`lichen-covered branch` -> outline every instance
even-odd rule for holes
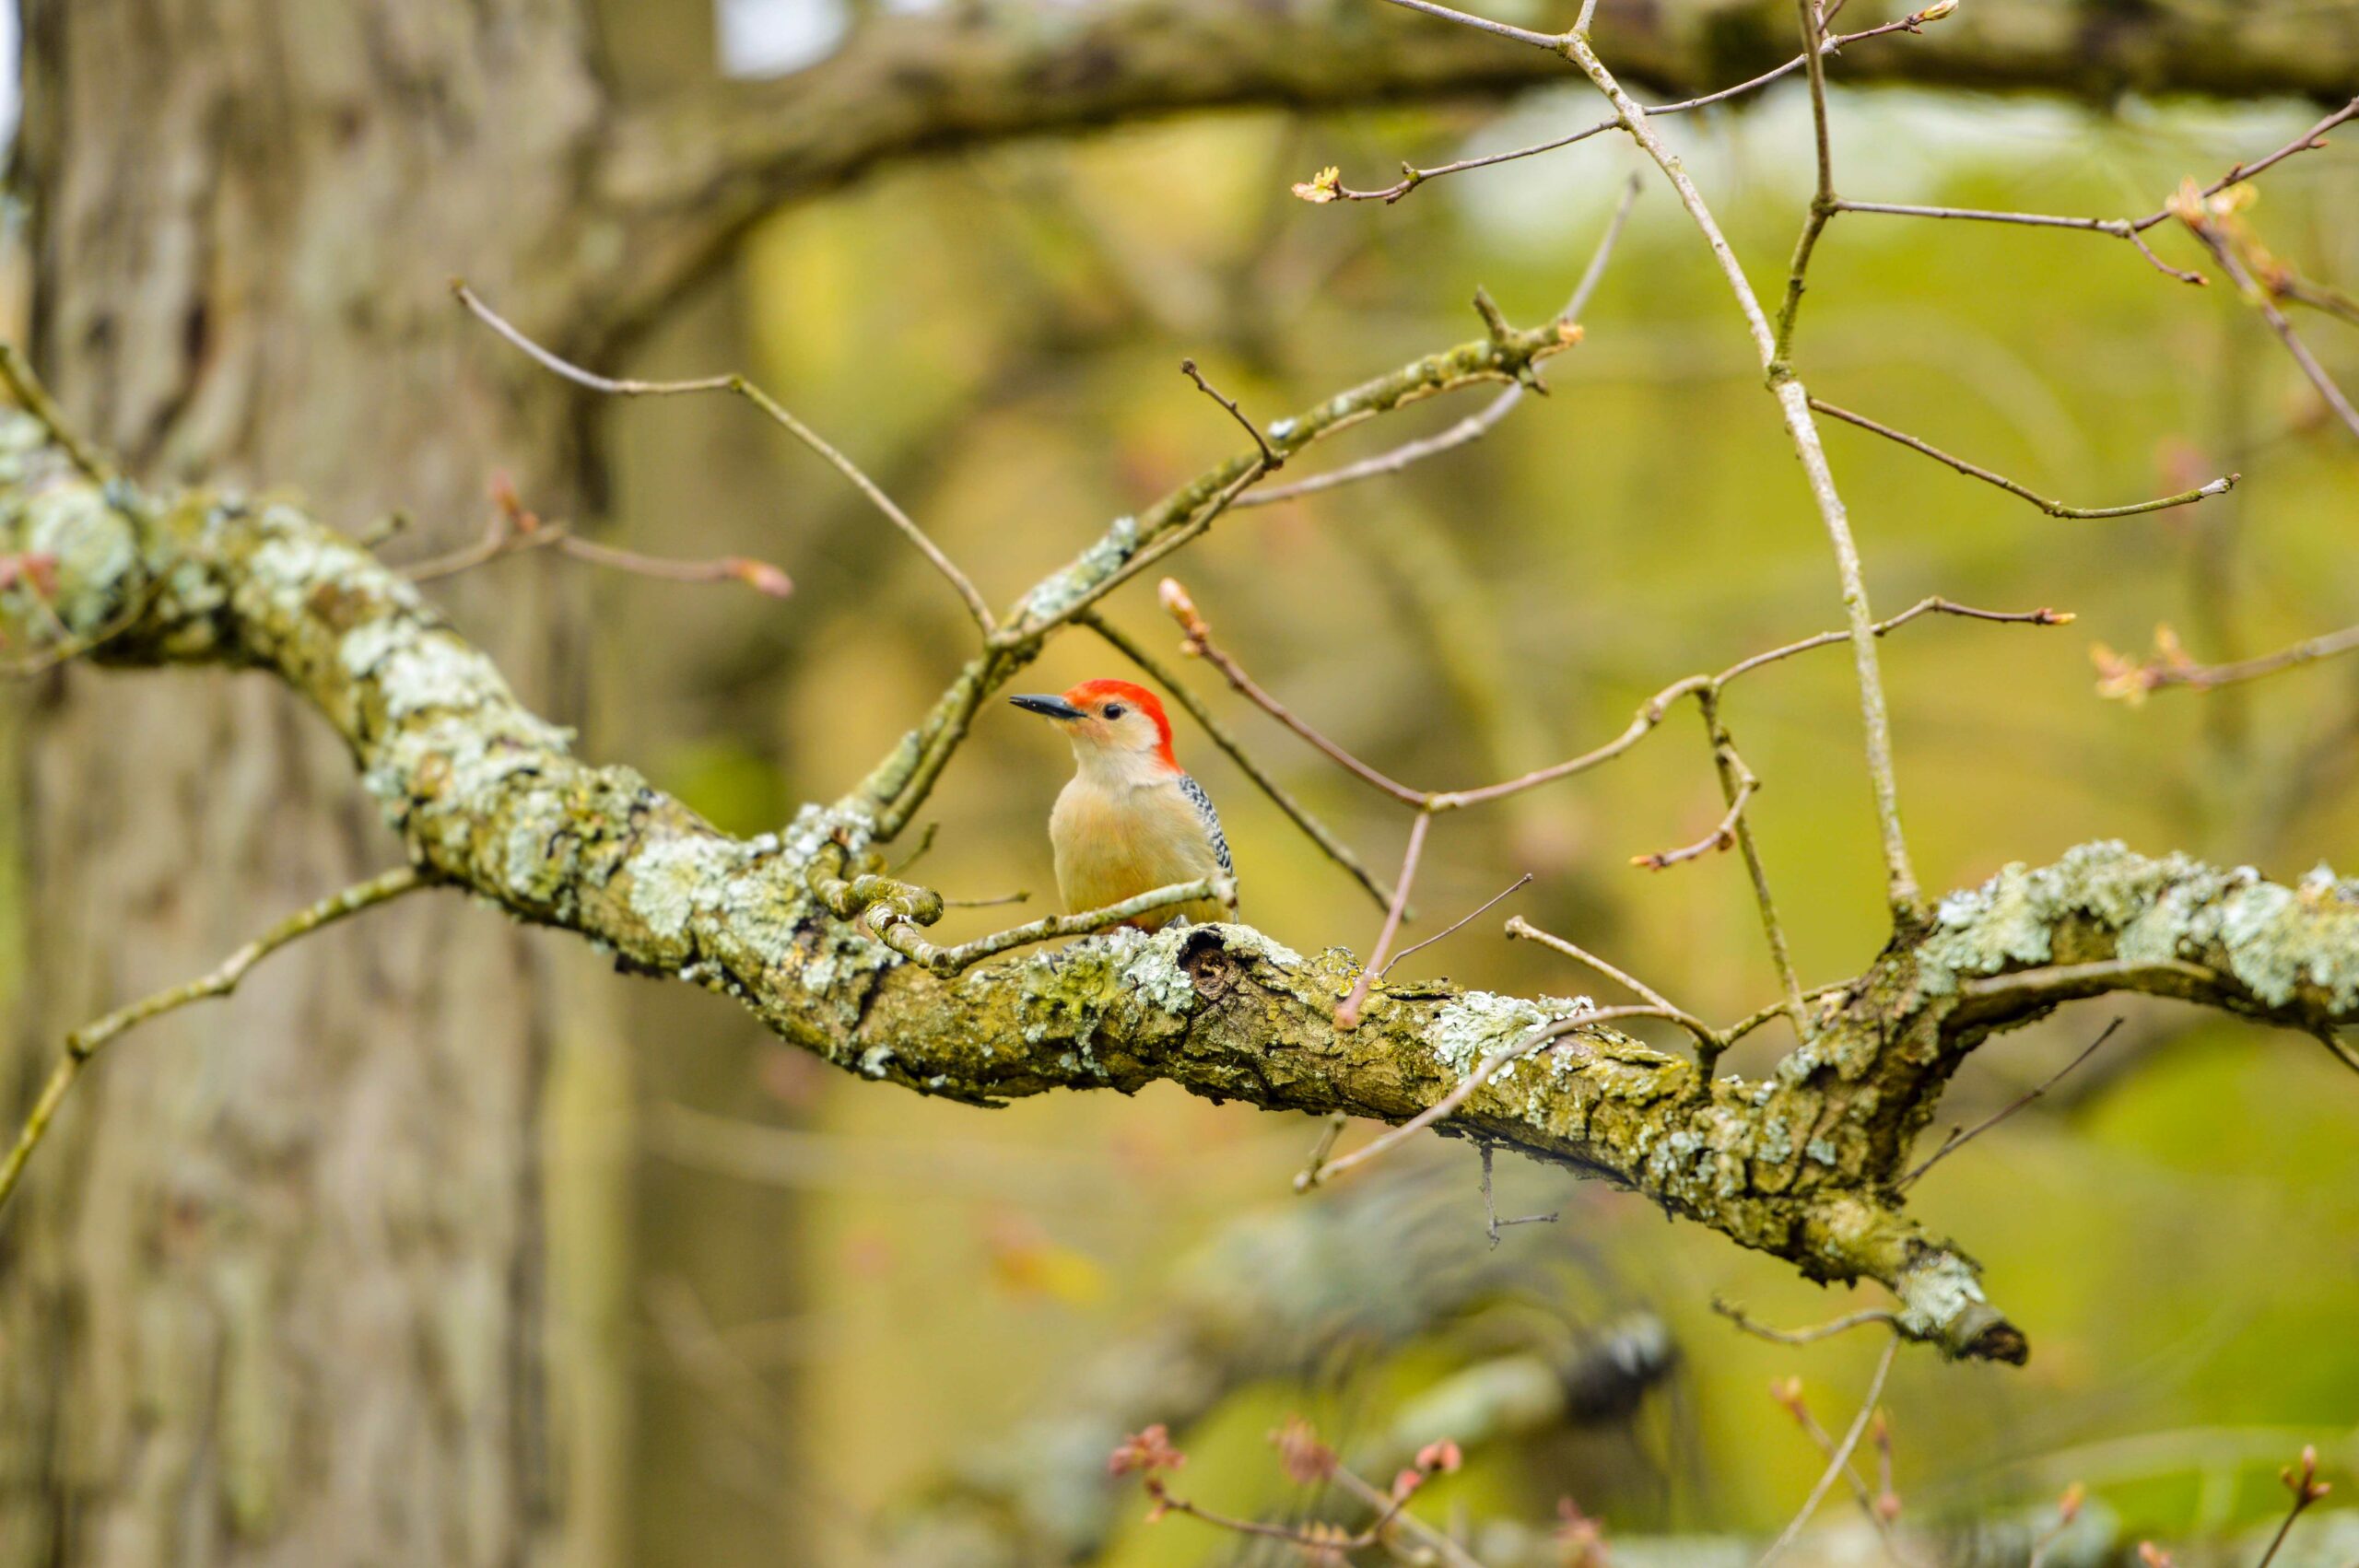
[[[122,623],[91,657],[123,668],[194,663],[250,668],[280,679],[334,727],[421,874],[466,888],[520,919],[579,933],[631,972],[680,978],[734,997],[780,1036],[863,1076],[980,1105],[1057,1088],[1135,1090],[1155,1080],[1269,1108],[1407,1122],[1453,1096],[1478,1065],[1565,1016],[1570,1003],[1428,986],[1369,988],[1356,1029],[1337,1029],[1334,1006],[1360,977],[1348,953],[1305,957],[1240,924],[1118,930],[941,978],[822,906],[813,881],[880,873],[869,802],[805,807],[786,830],[741,840],[719,832],[627,767],[583,763],[564,732],[521,707],[493,667],[401,577],[294,506],[201,492],[113,505],[27,416],[0,416],[0,553],[36,550],[56,562],[53,612],[73,631]],[[1876,1280],[1895,1293],[1902,1331],[1960,1355],[2021,1360],[2025,1338],[1983,1295],[1974,1260],[1911,1219],[1892,1188],[1951,1071],[1978,1041],[2077,996],[2126,988],[2177,995],[2312,1032],[2359,1020],[2359,884],[2315,876],[2297,888],[2101,844],[1944,899],[1920,935],[1901,940],[1850,986],[1816,1000],[1807,1043],[1762,1081],[1707,1080],[1687,1063],[1590,1023],[1498,1069],[1438,1127],[1617,1183],[1822,1280]],[[26,605],[0,595],[0,630],[18,635]]]

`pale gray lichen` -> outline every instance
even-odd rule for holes
[[[1485,1058],[1516,1046],[1543,1025],[1579,1012],[1594,1011],[1588,998],[1521,998],[1478,990],[1463,992],[1438,1010],[1426,1027],[1426,1039],[1438,1059],[1453,1072],[1461,1076],[1474,1070]],[[1511,1079],[1515,1064],[1511,1062],[1496,1076]],[[1565,1059],[1559,1059],[1558,1071],[1566,1071]]]
[[[1262,960],[1289,969],[1298,968],[1305,963],[1301,955],[1252,926],[1238,923],[1224,923],[1216,926],[1224,950],[1234,956]]]
[[[718,907],[722,881],[734,862],[735,848],[726,839],[698,835],[681,835],[655,839],[644,845],[628,862],[629,907],[656,936],[668,940],[679,938],[698,914]]]
[[[1180,950],[1186,934],[1183,927],[1168,926],[1151,937],[1129,928],[1120,928],[1114,937],[1136,939],[1126,944],[1134,951],[1121,964],[1120,975],[1125,988],[1147,1006],[1170,1014],[1182,1015],[1196,1002],[1194,982],[1179,962]]]
[[[348,679],[358,683],[373,677],[385,659],[397,647],[416,638],[420,630],[416,624],[399,616],[381,615],[363,623],[344,636],[338,643],[337,663]]]
[[[56,562],[57,589],[51,601],[54,612],[76,636],[93,635],[119,613],[118,607],[141,563],[134,530],[95,488],[76,485],[61,486],[36,497],[28,508],[23,547],[25,554],[48,556]]]
[[[1021,603],[1019,620],[1050,622],[1077,603],[1129,559],[1139,546],[1139,531],[1136,517],[1125,516],[1115,519],[1104,535],[1088,546],[1072,565],[1040,581]]]
[[[1905,1334],[1947,1343],[1949,1329],[1974,1308],[1988,1301],[1970,1263],[1952,1253],[1942,1251],[1927,1255],[1920,1262],[1904,1270],[1892,1286],[1901,1304],[1899,1321]]]
[[[2114,954],[2131,963],[2225,961],[2229,972],[2259,1000],[2275,1007],[2289,1003],[2306,983],[2323,992],[2338,1009],[2359,1005],[2359,884],[2337,880],[2325,866],[2309,874],[2299,892],[2262,881],[2249,866],[2224,872],[2179,853],[2154,859],[2136,855],[2116,840],[2075,846],[2051,866],[2032,870],[2014,863],[1978,888],[1951,895],[1940,907],[1935,929],[1919,949],[1919,988],[1929,997],[1953,993],[1960,977],[2053,962],[2058,932],[2076,921],[2111,934]]]
[[[447,633],[430,632],[395,642],[382,653],[374,668],[377,688],[382,696],[388,718],[395,722],[432,709],[472,710],[491,703],[512,706],[507,688],[487,657]]]

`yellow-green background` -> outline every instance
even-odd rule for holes
[[[1850,216],[1821,245],[1797,356],[1811,388],[2079,505],[2120,504],[2241,469],[2233,497],[2119,521],[2062,521],[1860,431],[1826,431],[1880,614],[1935,592],[1989,608],[2074,611],[2059,630],[1926,619],[1884,644],[1906,818],[1921,878],[1942,890],[2099,837],[2299,874],[2354,858],[2359,662],[2130,708],[2095,696],[2092,642],[2141,651],[2165,621],[2205,660],[2259,651],[2359,619],[2359,441],[2328,420],[2256,315],[2224,288],[2189,289],[2101,236]],[[1476,331],[1475,286],[1528,322],[1567,294],[1634,158],[1615,138],[1430,185],[1398,205],[1304,206],[1285,190],[1331,161],[1354,183],[1593,119],[1570,90],[1507,111],[1221,117],[942,161],[777,219],[642,368],[681,373],[736,360],[874,470],[999,603],[1236,443],[1236,429],[1177,372],[1185,353],[1263,420]],[[1179,1094],[1054,1096],[985,1114],[813,1069],[703,996],[650,987],[628,1061],[573,1061],[557,1089],[555,1157],[626,1164],[637,1228],[609,1303],[649,1561],[764,1562],[784,1516],[809,1522],[830,1561],[859,1562],[864,1517],[1061,1398],[1089,1352],[1154,1316],[1191,1246],[1244,1207],[1288,1203],[1311,1127]],[[1667,189],[1651,178],[1577,349],[1499,431],[1399,478],[1225,519],[1178,567],[1227,647],[1304,715],[1401,778],[1467,785],[1598,744],[1670,680],[1841,623],[1831,556],[1730,296]],[[2359,1082],[2307,1039],[2154,1005],[2094,1003],[1986,1047],[1953,1091],[1956,1120],[1996,1107],[2128,1012],[2101,1087],[2013,1120],[1927,1177],[1918,1201],[1988,1264],[1988,1284],[2036,1344],[2025,1371],[1903,1358],[1890,1386],[1900,1489],[1915,1511],[2013,1508],[2083,1478],[2141,1533],[2185,1539],[2273,1515],[2275,1467],[2302,1438],[2359,1462]],[[612,582],[605,740],[725,826],[750,831],[855,780],[954,670],[966,631],[955,599],[833,476],[734,406],[672,404],[617,411],[614,518],[634,544],[769,556],[803,583],[788,603]],[[1596,1312],[1647,1305],[1673,1324],[1684,1369],[1634,1429],[1659,1486],[1626,1486],[1495,1448],[1453,1484],[1476,1511],[1543,1518],[1568,1490],[1619,1533],[1775,1528],[1820,1468],[1765,1388],[1799,1372],[1825,1422],[1847,1419],[1875,1349],[1859,1337],[1797,1351],[1744,1340],[1706,1309],[1716,1292],[1791,1324],[1864,1305],[1619,1194],[1503,1164],[1505,1210],[1567,1204],[1562,1223],[1508,1232],[1507,1247],[1597,1251]],[[1733,856],[1649,874],[1628,860],[1705,832],[1720,805],[1698,726],[1685,709],[1614,766],[1436,828],[1417,899],[1427,933],[1530,869],[1535,885],[1409,967],[1502,989],[1609,989],[1496,930],[1510,908],[1608,954],[1705,1016],[1733,1018],[1773,996],[1752,900]],[[1848,195],[2109,215],[2151,211],[2178,181],[2283,143],[2315,108],[2130,102],[2105,117],[2052,102],[1838,90],[1837,168]],[[1882,938],[1879,867],[1847,653],[1837,648],[1748,678],[1727,716],[1764,788],[1753,814],[1806,985],[1856,972]],[[928,879],[956,897],[1051,890],[1043,821],[1067,757],[1039,722],[995,706],[936,791]],[[1760,287],[1775,287],[1808,193],[1806,104],[1781,92],[1671,132]],[[1378,911],[1183,721],[1180,749],[1222,805],[1251,919],[1296,948],[1370,943]],[[1344,1386],[1262,1390],[1182,1439],[1191,1493],[1242,1512],[1282,1497],[1262,1434],[1290,1409],[1363,1424],[1436,1370],[1414,1354]],[[2359,142],[2273,170],[2251,217],[2275,249],[2328,281],[2359,281]],[[1190,666],[1190,677],[1290,786],[1388,869],[1407,824]],[[776,1125],[806,1140],[807,1174],[776,1186],[698,1168],[675,1108]],[[684,1300],[758,1376],[746,1410],[715,1400],[662,1326]],[[1124,1533],[1122,1563],[1197,1562],[1224,1543],[1179,1519]],[[1370,451],[1473,410],[1473,399],[1356,431],[1302,467]],[[1053,647],[1026,688],[1130,671],[1079,635]],[[1167,652],[1177,639],[1141,582],[1111,614]],[[2305,317],[2321,357],[2359,385],[2359,336]],[[1785,1041],[1773,1028],[1732,1054],[1733,1071],[1761,1073]],[[1481,1223],[1473,1153],[1435,1146],[1461,1173],[1468,1226]],[[954,912],[954,936],[1023,915]]]

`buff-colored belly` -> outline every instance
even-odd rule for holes
[[[1153,786],[1129,790],[1119,801],[1075,779],[1061,795],[1050,821],[1055,868],[1062,900],[1068,913],[1080,913],[1117,904],[1161,887],[1218,875],[1220,869],[1192,806],[1175,787]],[[1153,931],[1180,914],[1198,923],[1231,919],[1227,907],[1213,898],[1155,910],[1126,923]]]

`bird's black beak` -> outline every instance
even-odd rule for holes
[[[1014,705],[1031,712],[1061,720],[1069,720],[1086,717],[1085,711],[1061,696],[1050,695],[1018,695],[1009,698]]]

